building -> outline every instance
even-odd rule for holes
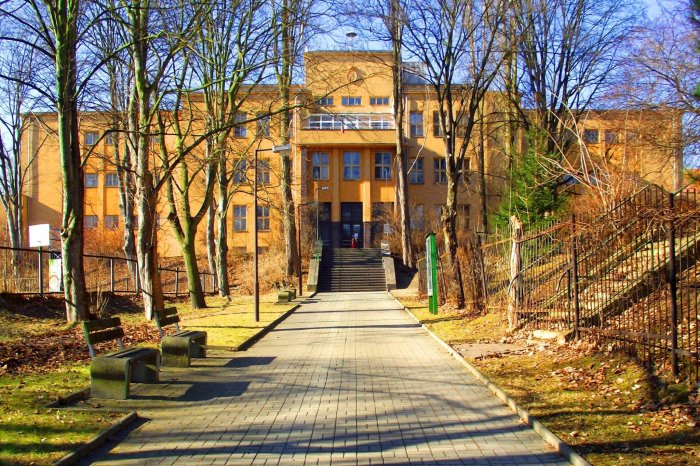
[[[361,247],[370,247],[393,234],[392,218],[396,212],[395,129],[392,101],[392,81],[389,52],[355,51],[318,51],[305,53],[305,82],[294,87],[291,144],[293,197],[303,219],[302,233],[313,238],[316,234],[333,247],[347,247],[356,234]],[[445,173],[444,147],[436,116],[436,104],[431,88],[417,79],[406,79],[405,97],[407,115],[404,128],[409,156],[409,194],[411,201],[411,225],[418,239],[426,229],[434,229],[445,198]],[[276,88],[264,85],[256,87],[239,115],[240,123],[233,132],[230,161],[237,171],[232,177],[237,188],[232,197],[229,215],[229,244],[234,251],[253,251],[253,236],[252,155],[255,148],[268,149],[281,139],[275,116],[265,116],[275,104]],[[487,208],[492,209],[499,203],[508,163],[499,144],[498,93],[488,94],[484,107],[485,123],[472,139],[458,198],[458,220],[460,229],[482,230],[482,197],[477,152],[483,150]],[[83,116],[81,133],[86,151],[93,150],[85,170],[86,208],[85,228],[120,228],[118,179],[112,164],[113,141],[104,136],[105,116],[87,113]],[[27,224],[48,223],[56,227],[60,225],[61,189],[58,150],[50,129],[56,126],[55,114],[42,114],[35,117],[23,141],[28,159],[34,156],[27,194]],[[257,218],[261,250],[282,244],[279,179],[280,155],[261,151],[258,167],[259,203]],[[168,229],[166,202],[161,198],[159,248],[161,256],[178,256],[179,250]],[[587,123],[582,135],[592,141],[590,130],[608,127],[613,119],[597,113]],[[654,175],[651,181],[665,183],[674,176],[665,170],[646,170]],[[605,132],[604,144],[617,144],[619,139],[610,139]],[[634,165],[635,171],[644,172],[646,168],[641,157],[642,167]],[[194,192],[191,200],[196,203],[202,194]]]

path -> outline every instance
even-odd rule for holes
[[[467,464],[568,464],[495,398],[462,367],[434,342],[386,293],[319,294],[253,347],[245,353],[219,353],[196,363],[194,368],[163,371],[161,385],[138,385],[134,399],[104,404],[135,408],[148,420],[100,460],[99,464]]]

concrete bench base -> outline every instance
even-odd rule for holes
[[[96,398],[115,399],[127,399],[130,393],[129,386],[131,382],[142,383],[157,383],[159,379],[160,353],[157,349],[147,348],[131,348],[94,358],[91,363],[91,396]]]
[[[189,331],[185,330],[176,333],[172,335],[164,336],[161,343],[162,361],[162,366],[173,367],[190,367],[191,362],[191,358],[206,358],[207,333],[203,331]]]

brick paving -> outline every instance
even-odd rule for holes
[[[478,465],[569,464],[550,448],[535,432],[521,422],[407,316],[386,293],[318,294],[248,351],[241,353],[212,352],[206,360],[197,360],[191,369],[164,369],[161,384],[134,386],[132,400],[102,402],[103,407],[136,409],[147,420],[111,450],[99,452],[87,463],[108,464],[267,464],[352,465],[391,464]]]

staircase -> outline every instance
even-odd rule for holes
[[[386,291],[386,286],[381,249],[324,248],[319,275],[318,290],[328,292],[375,291]]]

